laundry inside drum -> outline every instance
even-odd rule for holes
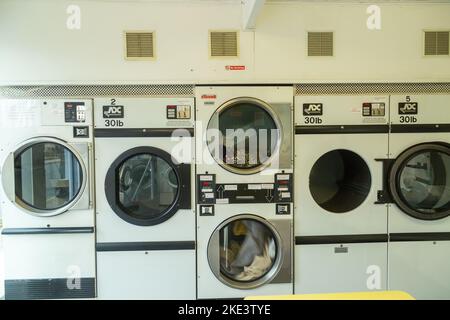
[[[313,198],[319,206],[328,211],[334,213],[343,213],[351,211],[360,206],[366,200],[371,188],[371,177],[370,170],[366,162],[359,155],[352,151],[339,149],[331,151],[320,157],[311,169],[309,180],[310,191]]]
[[[253,282],[263,277],[273,268],[277,254],[277,245],[275,236],[268,226],[256,220],[250,219],[239,219],[231,222],[225,226],[220,230],[220,271],[223,276],[234,281],[243,282]]]
[[[237,102],[216,114],[218,128],[209,128],[218,130],[222,138],[218,146],[213,143],[208,144],[209,149],[217,160],[223,163],[226,167],[241,170],[251,170],[260,167],[268,161],[276,152],[280,135],[279,129],[272,115],[266,110],[264,106],[259,105],[255,102]],[[216,124],[216,121],[212,121],[209,125]],[[219,150],[215,150],[216,146]]]

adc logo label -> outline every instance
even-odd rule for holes
[[[107,106],[103,106],[103,118],[124,118],[124,106],[118,105],[111,105]]]
[[[402,115],[410,115],[412,114],[417,115],[418,113],[418,103],[416,102],[403,102],[399,103],[399,114]]]
[[[303,115],[306,116],[319,116],[323,115],[323,104],[321,103],[307,103],[303,104]]]

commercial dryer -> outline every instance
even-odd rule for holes
[[[97,226],[98,295],[100,299],[196,299],[195,213],[193,185],[194,178],[193,98],[95,98],[95,115]]]
[[[390,103],[391,132],[389,140],[390,160],[385,161],[385,186],[382,193],[384,201],[389,203],[389,289],[406,291],[418,299],[450,299],[450,219],[450,95],[404,95],[391,96]]]
[[[0,159],[2,182],[0,193],[3,228],[2,233],[5,264],[5,299],[49,299],[94,298],[96,293],[95,251],[92,148],[92,101],[77,99],[51,99],[39,100],[5,99],[0,101]]]
[[[197,254],[198,276],[198,298],[241,298],[249,295],[278,294],[289,294],[293,293],[292,262],[293,183],[292,138],[292,106],[293,90],[292,86],[279,87],[267,86],[201,86],[196,88],[196,108],[197,222],[198,250]]]
[[[292,203],[277,204],[255,203],[224,204],[199,205],[198,222],[199,226],[197,235],[198,239],[198,298],[203,299],[230,298],[241,298],[252,295],[280,295],[293,294],[292,249]],[[228,196],[233,197],[232,190]]]
[[[292,86],[275,87],[271,86],[196,86],[196,117],[197,173],[215,174],[219,182],[224,183],[249,182],[273,182],[273,175],[279,172],[292,173],[292,126],[293,92]]]
[[[388,156],[388,117],[389,97],[384,95],[358,96],[311,96],[301,95],[295,97],[295,224],[295,293],[309,293],[359,291],[386,289],[387,283],[387,206],[379,202],[378,192],[383,186],[383,163],[377,160]]]

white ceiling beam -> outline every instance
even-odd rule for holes
[[[265,0],[244,0],[242,3],[242,8],[243,24],[242,26],[243,30],[250,30],[255,29],[256,25],[256,21],[259,14],[265,2]]]

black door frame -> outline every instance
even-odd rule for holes
[[[108,202],[111,208],[120,218],[129,223],[140,226],[151,226],[160,224],[170,219],[179,209],[191,209],[191,164],[180,163],[176,163],[168,152],[158,148],[149,146],[140,146],[128,150],[119,155],[110,166],[105,177],[105,194]],[[165,210],[156,217],[146,219],[133,217],[128,213],[123,210],[117,202],[118,189],[119,185],[118,180],[118,169],[125,161],[134,156],[148,154],[162,159],[173,169],[176,175],[179,185],[176,197],[172,204]]]
[[[446,154],[450,156],[450,144],[442,142],[428,142],[415,145],[403,151],[396,159],[392,161],[392,164],[389,170],[388,179],[389,192],[393,202],[405,213],[414,218],[422,220],[438,220],[446,217],[450,215],[450,209],[432,214],[425,214],[411,208],[404,199],[399,190],[400,186],[399,177],[407,161],[408,161],[413,157],[421,153],[428,151],[437,151]]]

